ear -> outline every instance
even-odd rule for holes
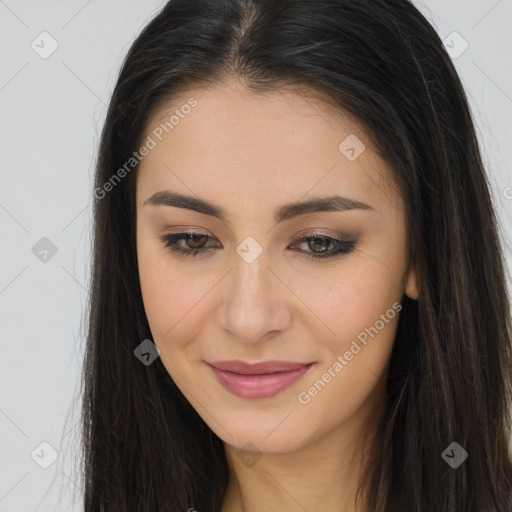
[[[416,273],[415,265],[411,263],[407,272],[405,286],[405,293],[410,299],[417,300],[419,295],[418,280],[417,271]]]

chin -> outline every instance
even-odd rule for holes
[[[302,427],[297,421],[298,416],[296,412],[290,413],[290,408],[285,408],[277,414],[270,414],[265,420],[263,411],[256,413],[258,419],[254,418],[255,412],[248,413],[246,419],[237,410],[231,415],[216,418],[217,423],[209,425],[218,437],[222,439],[225,443],[239,450],[258,451],[264,453],[285,453],[292,452],[301,448],[309,442],[314,436],[314,432],[303,430],[307,423],[302,420]],[[227,428],[219,428],[219,424]],[[295,414],[297,417],[293,420]]]

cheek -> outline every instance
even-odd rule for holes
[[[161,344],[175,336],[177,330],[182,328],[187,322],[186,315],[200,294],[200,290],[195,289],[193,283],[178,273],[166,271],[164,266],[158,264],[145,266],[142,262],[139,267],[141,290],[147,319],[156,342]]]
[[[182,382],[182,366],[185,362],[183,357],[176,357],[176,350],[182,349],[186,344],[185,340],[194,338],[194,325],[190,321],[191,315],[186,313],[191,309],[190,304],[195,296],[194,291],[184,276],[176,272],[171,273],[165,262],[149,258],[145,259],[141,250],[141,257],[139,261],[139,268],[140,282],[145,312],[150,328],[152,340],[160,350],[160,358],[163,365],[178,385]]]
[[[197,338],[203,322],[209,316],[207,294],[215,285],[219,278],[215,275],[205,274],[198,278],[197,273],[193,271],[191,266],[175,261],[163,250],[150,241],[142,240],[138,247],[138,263],[140,284],[144,307],[154,343],[160,348],[162,360],[169,369],[167,362],[177,350],[186,349],[195,351],[200,348],[188,342]]]
[[[344,417],[351,414],[366,398],[385,369],[393,347],[401,307],[400,303],[403,291],[401,287],[402,264],[398,253],[389,259],[368,251],[365,256],[338,271],[323,288],[321,293],[318,288],[314,295],[310,293],[308,306],[315,311],[331,331],[327,336],[316,337],[322,358],[322,364],[310,382],[304,384],[307,400],[309,395],[307,386],[317,386],[311,389],[312,396],[321,395],[317,401],[315,397],[315,409],[326,421],[329,416],[327,403],[343,396],[342,405],[335,416]],[[330,389],[326,392],[322,391],[324,385]],[[320,403],[327,408],[322,409]],[[318,385],[313,384],[319,380]]]
[[[331,332],[330,338],[333,344],[343,343],[358,335],[360,331],[374,324],[380,314],[385,313],[397,299],[401,297],[399,280],[393,281],[387,270],[380,266],[371,267],[366,265],[359,267],[355,266],[347,267],[346,272],[343,268],[323,286],[313,287],[310,281],[303,283],[303,293],[302,297],[306,297],[305,302],[311,311],[315,312]]]
[[[139,235],[137,243],[137,253],[139,278],[145,311],[151,329],[154,337],[160,331],[161,321],[165,315],[167,307],[167,298],[168,286],[165,277],[162,273],[162,263],[156,258],[149,242]]]
[[[169,263],[169,259],[163,250],[147,237],[141,236],[137,243],[138,257],[138,267],[141,291],[146,315],[155,343],[161,347],[163,340],[175,326],[183,314],[180,307],[187,302],[187,294],[192,293],[186,277],[178,272],[172,270]]]
[[[337,284],[332,284],[323,295],[318,295],[316,306],[320,316],[335,334],[317,338],[321,364],[315,373],[302,384],[297,400],[301,411],[309,418],[316,418],[317,434],[335,427],[349,418],[364,404],[372,405],[373,399],[369,400],[386,368],[393,346],[401,307],[400,302],[395,299],[400,297],[399,288],[396,284],[390,289],[389,274],[368,272],[354,272],[345,279],[340,279]]]

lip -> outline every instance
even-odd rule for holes
[[[304,375],[315,363],[297,363],[278,361],[269,361],[253,364],[248,364],[242,361],[221,361],[213,363],[208,363],[218,381],[227,390],[238,397],[255,399],[272,397],[290,387]]]

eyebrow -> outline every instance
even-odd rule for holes
[[[370,206],[362,202],[337,195],[318,198],[302,202],[296,202],[288,203],[276,209],[274,213],[274,218],[276,222],[281,222],[292,218],[301,215],[318,212],[340,212],[357,209],[366,210],[375,210]],[[165,190],[156,193],[147,199],[143,204],[171,206],[193,210],[203,214],[213,216],[225,222],[228,222],[226,212],[220,207],[205,200]]]

